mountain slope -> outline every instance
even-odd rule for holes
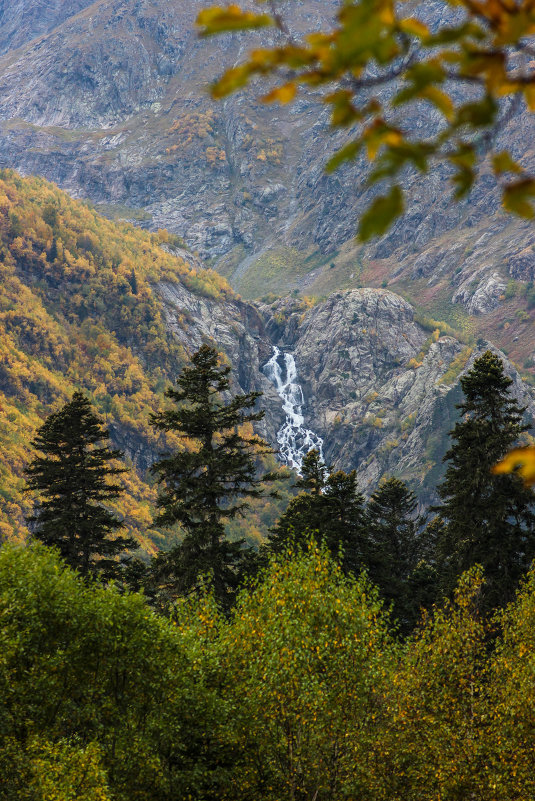
[[[27,512],[29,500],[21,495],[23,466],[28,460],[30,438],[45,416],[66,401],[75,389],[84,389],[110,426],[115,443],[125,449],[135,469],[127,479],[128,496],[119,506],[129,527],[141,534],[145,545],[153,492],[145,483],[147,469],[161,444],[148,424],[148,415],[161,406],[164,389],[186,362],[187,352],[167,329],[161,305],[152,288],[161,279],[171,286],[179,283],[191,295],[208,295],[217,303],[233,297],[230,289],[217,274],[193,267],[185,258],[169,253],[173,241],[166,233],[146,234],[127,225],[112,224],[42,179],[23,179],[9,170],[0,172],[0,400],[2,415],[0,426],[0,469],[3,519],[0,530],[4,534],[22,530],[21,510]]]
[[[41,35],[48,33],[69,18],[91,4],[94,0],[0,0],[0,55],[10,50],[15,49]]]
[[[108,214],[136,220],[149,229],[168,228],[214,264],[246,298],[294,291],[323,297],[333,290],[388,283],[440,318],[474,319],[474,334],[489,337],[523,363],[532,353],[513,344],[525,334],[520,316],[527,303],[505,304],[507,283],[514,279],[524,287],[535,275],[532,225],[501,214],[497,188],[486,165],[471,196],[460,204],[450,204],[449,172],[440,166],[423,179],[407,172],[408,212],[385,237],[364,248],[354,246],[355,220],[369,202],[373,192],[365,184],[367,168],[364,157],[327,177],[322,166],[348,134],[330,132],[325,111],[312,94],[305,94],[291,107],[265,107],[246,92],[214,105],[207,97],[206,86],[217,70],[238,60],[245,45],[240,35],[199,41],[193,21],[205,0],[100,0],[43,37],[0,59],[0,164],[47,176],[76,196],[89,197]],[[521,109],[495,134],[494,148],[509,148],[526,167],[535,167],[534,117]],[[287,6],[296,32],[322,24],[338,5],[334,0],[305,0]],[[437,123],[433,111],[407,117],[403,122],[422,134]],[[428,2],[424,8],[433,25],[440,23],[444,4]],[[255,41],[269,41],[270,33],[262,32]]]
[[[458,340],[448,326],[417,316],[413,307],[401,297],[385,289],[365,288],[332,294],[325,302],[305,310],[288,301],[276,304],[269,311],[268,331],[273,341],[280,347],[293,351],[305,400],[305,423],[324,439],[325,461],[343,469],[356,468],[360,486],[369,493],[383,476],[396,475],[410,482],[422,500],[436,500],[434,489],[443,471],[442,458],[448,447],[448,434],[457,419],[456,405],[461,397],[459,379],[485,350],[492,349],[503,359],[506,372],[513,378],[513,391],[520,404],[527,406],[527,418],[530,423],[535,419],[535,391],[523,382],[513,364],[489,342],[482,340],[471,345]]]
[[[133,469],[126,479],[126,496],[117,506],[127,525],[148,551],[165,544],[170,535],[149,530],[155,494],[148,471],[158,452],[177,441],[158,439],[149,424],[149,414],[163,407],[163,394],[193,351],[206,341],[218,346],[232,365],[235,391],[261,391],[266,417],[258,431],[275,445],[285,418],[281,398],[263,370],[276,346],[293,353],[302,390],[305,425],[323,437],[326,460],[341,469],[357,468],[362,489],[373,490],[381,476],[394,473],[408,479],[424,500],[432,497],[459,394],[458,377],[489,344],[467,345],[457,339],[449,327],[417,317],[408,301],[385,289],[359,289],[335,293],[318,305],[298,298],[267,305],[241,301],[217,273],[206,269],[167,232],[147,233],[127,224],[112,223],[40,178],[23,178],[7,169],[0,172],[0,525],[2,537],[24,536],[23,515],[29,510],[30,498],[22,495],[23,469],[29,458],[31,437],[46,415],[60,407],[76,389],[83,389],[108,425],[115,445],[123,449]],[[259,542],[284,506],[284,501],[260,501],[231,534]],[[519,400],[535,416],[533,393],[510,362],[505,362]]]

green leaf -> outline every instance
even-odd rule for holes
[[[531,219],[535,216],[535,212],[531,203],[528,199],[535,198],[535,179],[526,178],[508,185],[504,190],[502,197],[503,206],[507,210],[527,219]]]
[[[404,198],[403,193],[399,185],[394,185],[388,194],[375,199],[371,205],[361,218],[358,234],[359,240],[363,242],[369,241],[374,236],[382,235],[390,226],[394,220],[403,213],[404,207]]]
[[[487,94],[481,101],[465,104],[458,109],[457,116],[454,124],[457,127],[464,125],[468,125],[474,128],[485,127],[494,123],[498,108],[497,102],[492,96]]]
[[[475,172],[474,167],[476,160],[476,156],[475,151],[472,145],[461,145],[456,151],[448,156],[448,160],[457,168],[457,171],[451,180],[456,187],[454,195],[455,199],[460,199],[468,194],[472,187],[475,179]]]
[[[497,174],[501,174],[507,172],[521,173],[522,169],[518,163],[514,160],[508,151],[503,151],[493,155],[492,160],[494,172]]]
[[[361,149],[363,144],[360,138],[349,143],[337,152],[328,162],[325,169],[327,173],[330,173],[337,169],[343,162],[355,159]]]
[[[420,142],[411,143],[405,140],[398,145],[388,146],[384,153],[376,160],[377,166],[370,175],[367,183],[372,184],[387,177],[393,176],[399,172],[407,163],[413,164],[415,168],[421,172],[427,172],[428,168],[428,159],[436,152],[436,148],[432,143]]]
[[[352,102],[353,96],[353,92],[346,90],[339,90],[325,97],[324,101],[332,106],[331,123],[332,127],[343,127],[351,125],[362,119],[362,112],[356,109]]]

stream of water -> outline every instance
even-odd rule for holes
[[[286,417],[285,422],[277,434],[280,460],[301,474],[303,457],[312,449],[318,450],[323,460],[323,439],[313,431],[304,427],[304,417],[303,413],[304,399],[302,389],[297,380],[297,370],[293,355],[288,352],[282,352],[277,346],[273,346],[273,355],[263,368],[263,372],[274,384],[281,399]]]

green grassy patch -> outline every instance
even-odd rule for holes
[[[151,221],[152,215],[140,208],[134,208],[121,204],[99,203],[94,205],[95,211],[108,219],[113,221],[124,220],[133,220],[137,222]]]
[[[288,247],[282,247],[277,249],[269,250],[251,264],[234,289],[247,299],[258,298],[271,292],[281,296],[299,289],[304,278],[313,268],[304,253],[294,248]]]

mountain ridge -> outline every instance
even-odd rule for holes
[[[244,47],[272,38],[270,31],[246,40],[238,35],[199,41],[193,22],[204,0],[138,0],[100,0],[61,26],[0,59],[0,164],[48,177],[76,197],[87,197],[109,216],[129,219],[148,229],[168,228],[218,269],[244,297],[259,298],[271,292],[307,294],[323,297],[336,290],[386,284],[422,307],[423,312],[461,327],[468,316],[475,337],[489,338],[535,375],[532,344],[525,344],[527,327],[533,324],[533,310],[522,294],[535,275],[535,254],[531,224],[506,215],[500,211],[499,192],[486,161],[471,196],[458,204],[449,201],[448,170],[440,165],[423,178],[408,172],[403,178],[408,194],[408,211],[385,236],[364,247],[354,242],[355,223],[375,192],[367,186],[365,156],[327,176],[323,168],[330,155],[350,134],[330,131],[326,111],[313,93],[303,93],[291,107],[266,106],[255,99],[255,91],[242,93],[215,104],[210,101],[205,87],[223,65],[237,62]],[[520,110],[494,136],[495,149],[507,148],[527,169],[534,168],[533,115]],[[297,32],[324,23],[337,6],[335,1],[306,0],[293,8],[292,23]],[[426,111],[425,115],[408,117],[405,123],[422,132],[437,123],[436,113]],[[438,25],[444,8],[432,1],[425,9],[431,21]],[[519,284],[515,300],[506,295],[510,281]]]

